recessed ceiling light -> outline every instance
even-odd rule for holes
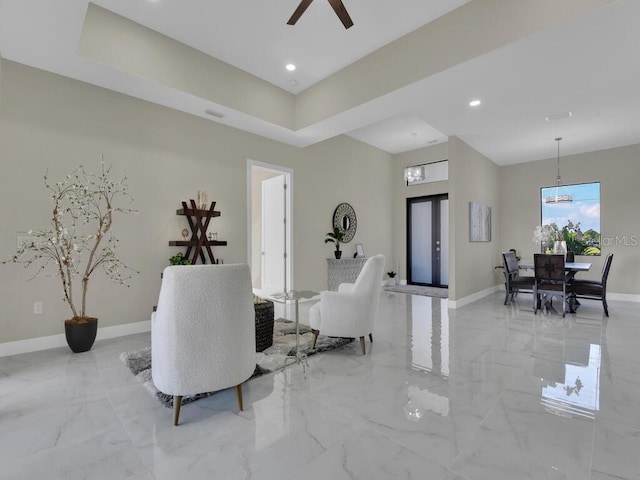
[[[481,101],[477,99],[473,100],[468,104],[472,107],[476,107],[480,105],[481,103]]]
[[[285,68],[289,71],[293,71],[296,70],[296,66],[295,65],[290,63],[291,64],[287,64]]]
[[[566,118],[572,118],[573,115],[571,111],[567,111],[569,112],[563,112],[551,115],[546,116],[545,119],[547,122],[555,120],[558,120]]]

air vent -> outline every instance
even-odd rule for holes
[[[221,113],[222,112],[215,111],[211,109],[206,109],[205,112],[208,115],[221,119],[225,117],[225,114]]]

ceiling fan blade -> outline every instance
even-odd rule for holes
[[[291,25],[295,25],[295,24],[306,10],[313,0],[302,0],[293,14],[286,24]]]
[[[353,22],[350,17],[342,1],[343,0],[328,0],[333,9],[343,24],[346,30],[352,26],[353,26]]]

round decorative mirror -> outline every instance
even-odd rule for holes
[[[347,203],[341,203],[335,209],[333,217],[333,226],[338,228],[345,234],[342,243],[349,243],[353,238],[356,232],[357,226],[357,220],[355,211],[351,205]]]

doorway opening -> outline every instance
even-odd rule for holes
[[[449,203],[447,194],[412,198],[407,198],[407,283],[411,285],[418,285],[440,287],[448,287],[448,269],[449,217]]]
[[[293,289],[293,275],[291,263],[292,253],[292,193],[293,171],[284,167],[248,160],[247,167],[248,189],[248,263],[251,269],[253,290],[258,295],[268,295]]]

